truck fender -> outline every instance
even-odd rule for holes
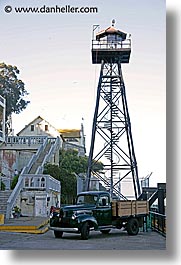
[[[95,230],[96,229],[98,228],[98,224],[97,221],[94,216],[91,216],[86,214],[84,215],[78,216],[77,219],[78,224],[79,222],[80,228],[82,224],[86,222],[87,222],[91,223]]]

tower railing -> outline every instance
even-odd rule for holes
[[[123,41],[119,41],[113,40],[114,41],[102,40],[92,40],[92,49],[117,49],[115,50],[120,49],[131,49],[131,39],[127,39]]]

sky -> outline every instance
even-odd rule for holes
[[[18,133],[24,126],[40,115],[57,128],[79,128],[83,121],[86,138],[86,147],[88,156],[90,146],[92,122],[94,112],[100,65],[93,65],[91,61],[91,49],[92,29],[95,24],[100,25],[100,29],[104,29],[110,26],[113,18],[116,22],[115,27],[132,35],[132,50],[129,64],[123,66],[123,75],[125,83],[134,144],[140,179],[153,172],[150,181],[151,185],[166,181],[166,50],[166,44],[165,40],[166,30],[166,12],[164,0],[116,0],[108,1],[94,0],[88,1],[84,0],[0,0],[0,20],[1,30],[0,53],[0,62],[17,66],[20,71],[19,78],[25,83],[25,87],[29,94],[26,98],[31,102],[24,111],[17,115],[12,115],[14,134]],[[67,5],[74,7],[97,7],[98,13],[61,13],[28,13],[15,13],[14,7],[53,7],[57,5],[63,7]],[[4,12],[6,6],[12,6],[12,12]]]

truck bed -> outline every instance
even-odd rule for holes
[[[133,200],[129,200],[127,201],[113,201],[112,204],[112,216],[117,217],[133,216],[138,215],[145,215],[149,213],[149,206],[147,201],[139,201]]]

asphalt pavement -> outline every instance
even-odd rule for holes
[[[81,240],[80,234],[74,234],[64,233],[62,239],[56,239],[54,236],[53,231],[48,230],[48,218],[44,218],[38,217],[35,218],[31,217],[21,217],[16,219],[11,219],[6,221],[4,225],[0,225],[0,249],[15,250],[29,250],[27,249],[36,250],[40,249],[53,250],[166,250],[166,238],[156,232],[149,230],[146,232],[140,231],[138,235],[134,236],[129,236],[126,231],[122,230],[114,229],[107,235],[104,235],[98,231],[91,231],[89,240]]]

